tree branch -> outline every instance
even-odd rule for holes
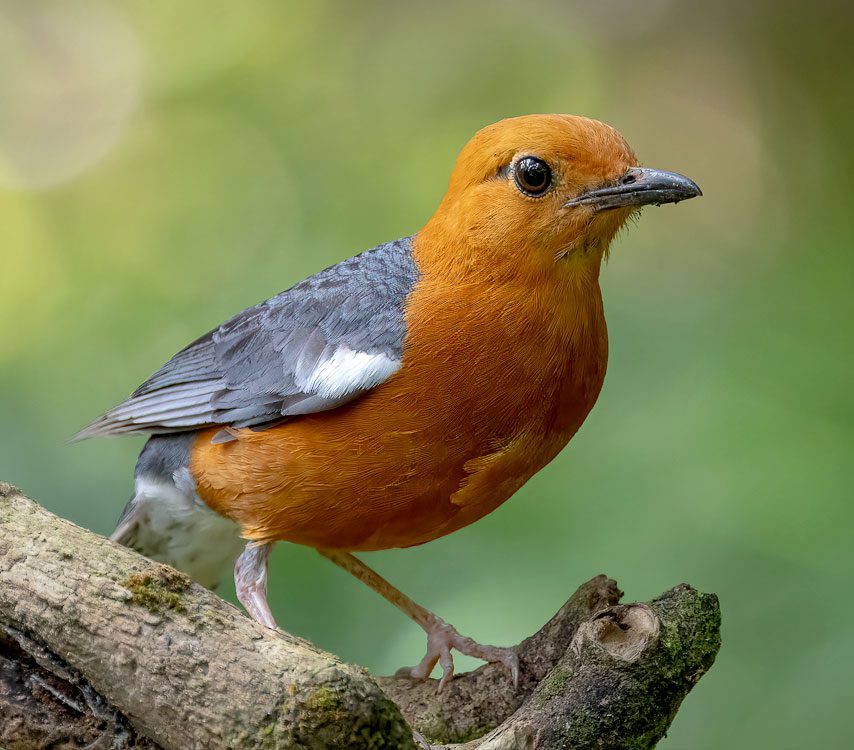
[[[373,678],[362,668],[349,665],[287,633],[266,631],[210,592],[180,574],[50,514],[10,485],[0,484],[0,717],[0,745],[10,750],[55,746],[133,748],[403,748],[459,742],[484,750],[651,747],[663,736],[685,695],[712,664],[720,642],[718,600],[682,584],[647,604],[620,605],[616,583],[601,575],[581,586],[547,625],[517,646],[521,669],[520,686],[514,691],[504,670],[492,664],[458,677],[440,693],[434,680],[416,682],[403,678]]]

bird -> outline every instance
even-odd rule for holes
[[[581,116],[551,114],[510,117],[482,128],[462,147],[437,210],[420,231],[353,256],[238,314],[181,350],[125,399],[74,437],[149,434],[134,471],[134,492],[110,538],[214,588],[233,566],[237,597],[254,620],[268,628],[277,627],[267,600],[267,561],[273,545],[280,541],[309,546],[378,592],[426,631],[428,648],[421,662],[398,673],[422,680],[441,666],[440,688],[454,677],[453,651],[504,665],[515,684],[520,666],[512,649],[480,644],[411,599],[366,565],[355,553],[421,545],[469,525],[496,509],[553,459],[574,436],[597,401],[606,371],[609,345],[598,276],[614,236],[645,206],[679,202],[702,194],[697,184],[682,174],[641,166],[626,140],[610,125]]]

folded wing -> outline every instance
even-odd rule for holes
[[[136,433],[163,434],[214,425],[261,428],[289,417],[337,408],[385,381],[400,368],[405,331],[404,302],[417,278],[409,237],[377,247],[318,273],[277,296],[244,311],[183,349],[146,381],[127,399],[78,433],[74,439]]]

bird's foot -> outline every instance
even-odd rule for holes
[[[272,544],[257,544],[250,541],[235,563],[235,582],[236,594],[239,600],[253,619],[265,627],[272,629],[277,629],[277,625],[267,602],[267,559],[272,548]]]
[[[480,644],[465,636],[460,635],[455,628],[437,617],[426,629],[428,639],[427,654],[417,666],[398,670],[396,676],[406,676],[418,679],[427,679],[438,661],[444,673],[439,682],[440,691],[454,677],[454,666],[451,649],[472,657],[488,662],[502,663],[509,671],[514,687],[518,686],[519,670],[518,656],[513,649]]]

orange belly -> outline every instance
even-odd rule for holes
[[[263,541],[284,540],[319,547],[353,550],[371,550],[416,545],[454,531],[490,513],[555,456],[578,429],[596,401],[604,377],[607,354],[607,339],[598,286],[581,296],[576,284],[529,296],[498,288],[466,291],[467,304],[458,290],[428,279],[419,281],[407,311],[407,336],[402,369],[387,382],[348,405],[327,412],[301,417],[262,432],[240,431],[238,440],[217,445],[209,442],[216,429],[201,432],[192,450],[191,467],[201,497],[210,507],[240,523],[245,538]],[[479,305],[469,302],[474,293]]]

